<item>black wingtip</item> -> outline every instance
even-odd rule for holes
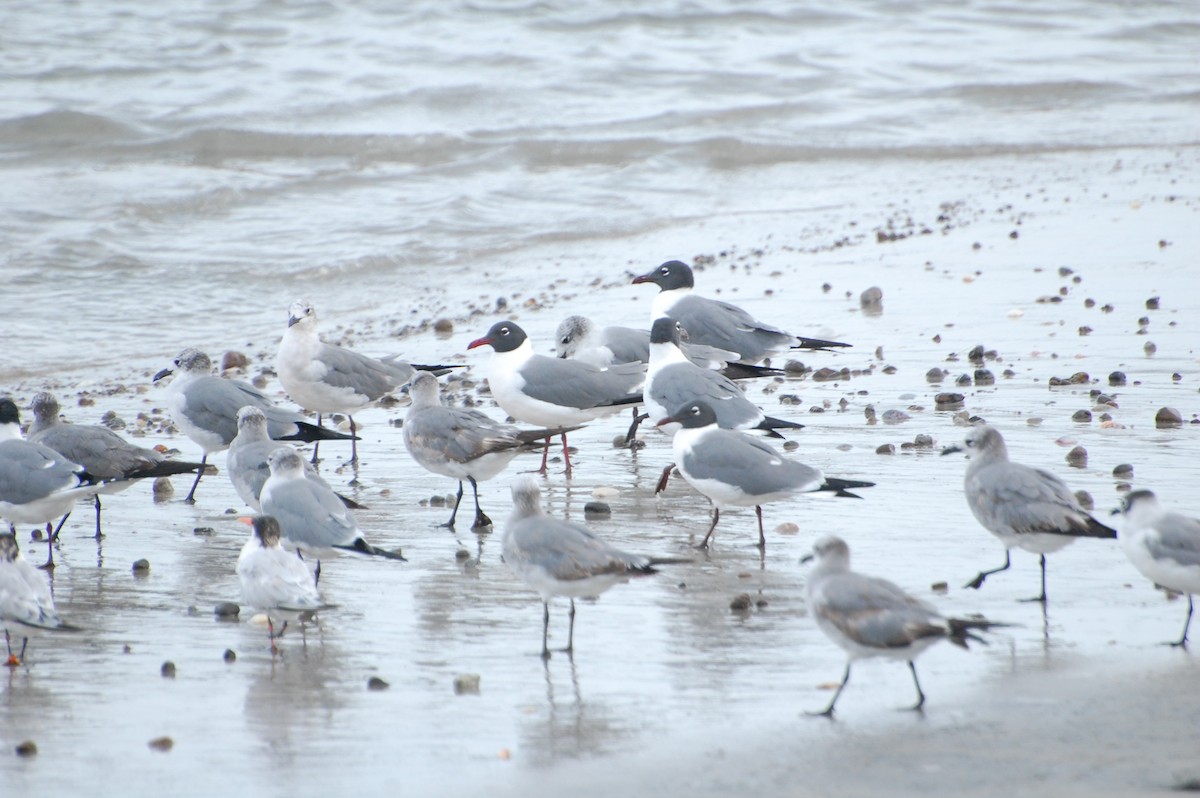
[[[854,346],[848,343],[801,337],[799,337],[800,343],[793,346],[792,349],[813,350],[823,350],[827,351],[839,348],[848,348]]]
[[[166,477],[187,473],[195,473],[205,468],[205,464],[183,461],[165,460],[150,467],[125,475],[130,479],[138,479]]]
[[[859,495],[851,492],[850,489],[854,489],[874,487],[875,483],[866,481],[850,480],[834,478],[827,478],[820,490],[825,491],[832,491],[836,497],[863,499]]]
[[[290,435],[282,436],[277,440],[288,441],[311,442],[329,440],[361,440],[359,436],[338,432],[329,428],[321,427],[305,422],[295,422],[298,431]]]
[[[775,431],[779,429],[803,429],[805,425],[797,422],[793,422],[772,417],[766,417],[755,429],[765,431],[773,437],[783,437]]]
[[[367,555],[383,557],[387,559],[402,561],[407,561],[399,549],[390,551],[376,547],[369,543],[364,539],[360,537],[355,540],[353,544],[345,546],[335,546],[334,548],[350,551]]]
[[[729,363],[720,370],[721,375],[732,380],[743,380],[767,377],[783,376],[787,373],[783,370],[770,367],[738,363]]]

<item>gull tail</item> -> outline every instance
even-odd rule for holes
[[[987,645],[987,640],[973,633],[976,631],[987,631],[994,628],[1010,627],[1014,624],[998,622],[992,622],[982,618],[972,619],[950,618],[945,620],[948,626],[946,636],[949,641],[965,649],[969,647],[968,643],[972,641]]]
[[[812,350],[829,351],[836,348],[845,348],[853,346],[851,344],[820,339],[808,338],[797,336],[799,343],[791,347],[791,349]]]
[[[739,380],[779,376],[785,375],[785,371],[770,367],[731,362],[721,369],[720,373],[727,378],[733,380]]]
[[[430,372],[439,377],[449,373],[455,369],[467,368],[465,365],[439,365],[417,364],[414,363],[410,366],[417,371],[425,371]]]
[[[760,431],[765,432],[767,437],[778,438],[784,437],[776,431],[779,429],[803,429],[805,425],[768,416],[753,429]]]
[[[363,554],[373,556],[379,556],[388,559],[403,561],[407,561],[399,550],[389,551],[376,547],[359,537],[352,544],[344,546],[334,546],[334,548]]]
[[[581,429],[582,425],[577,426],[524,430],[519,431],[517,437],[522,445],[541,444],[546,438],[568,433]]]
[[[311,442],[325,440],[361,440],[357,436],[343,433],[327,428],[314,425],[307,422],[294,422],[298,431],[286,436],[282,436],[277,440],[290,441]]]
[[[819,490],[825,492],[831,492],[838,497],[862,499],[862,497],[854,493],[850,492],[851,487],[855,489],[859,488],[874,487],[875,483],[866,481],[850,480],[835,478],[826,478]]]
[[[335,492],[335,494],[345,507],[354,510],[363,510],[368,509],[367,506],[358,503],[352,499],[341,494]]]
[[[1065,534],[1077,537],[1086,537],[1104,539],[1117,539],[1117,531],[1101,523],[1089,515],[1085,515],[1082,519],[1073,521],[1067,530],[1061,530]]]
[[[617,406],[640,405],[644,403],[643,394],[639,392],[635,394],[629,394],[620,398],[600,403],[596,406]]]
[[[164,460],[149,467],[137,471],[127,475],[128,479],[137,479],[167,477],[187,473],[194,473],[203,470],[207,465],[201,463],[171,460]]]

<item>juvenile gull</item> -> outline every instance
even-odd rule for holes
[[[313,574],[303,560],[282,548],[280,524],[273,516],[259,515],[238,519],[252,526],[252,534],[242,548],[236,566],[243,604],[266,613],[272,653],[278,653],[274,640],[283,635],[290,620],[305,622],[311,619],[317,611],[327,608],[318,591]],[[283,621],[277,634],[274,625],[276,621]]]
[[[999,431],[987,425],[972,427],[961,446],[946,447],[941,454],[964,452],[969,459],[964,484],[967,503],[977,520],[1004,544],[1006,560],[1003,566],[981,572],[965,586],[978,589],[990,575],[1006,570],[1011,566],[1010,551],[1014,546],[1039,554],[1041,573],[1041,594],[1029,600],[1046,603],[1046,554],[1061,549],[1079,537],[1117,538],[1116,531],[1102,524],[1087,513],[1064,482],[1052,473],[1010,461],[1004,439]]]
[[[467,480],[473,489],[475,504],[474,529],[492,526],[492,521],[479,507],[477,482],[491,479],[502,471],[516,455],[531,444],[536,444],[552,436],[572,431],[579,427],[525,430],[495,421],[480,411],[446,406],[441,402],[437,380],[432,374],[423,371],[414,377],[410,386],[411,405],[408,410],[403,429],[405,445],[413,459],[426,470],[458,480],[458,490],[453,512],[445,526],[453,528],[463,493],[463,479]]]
[[[306,421],[301,414],[278,407],[263,393],[247,383],[212,375],[212,362],[207,355],[195,349],[187,348],[173,362],[173,366],[161,370],[154,377],[155,383],[171,374],[175,375],[167,391],[167,403],[173,420],[180,430],[203,449],[202,464],[206,464],[208,455],[228,448],[237,433],[237,413],[245,405],[259,406],[267,418],[270,438],[278,440],[308,442],[333,439],[346,440],[354,437],[316,426]],[[204,471],[200,469],[185,501],[194,504],[194,494]]]
[[[1200,593],[1200,520],[1163,509],[1155,494],[1148,490],[1137,490],[1125,495],[1119,511],[1123,516],[1119,532],[1119,539],[1127,557],[1142,574],[1161,587],[1188,594],[1188,610],[1180,640],[1171,642],[1170,646],[1187,647],[1188,633],[1193,611],[1194,594]]]
[[[512,487],[514,508],[505,528],[502,543],[503,560],[516,576],[540,595],[543,603],[543,636],[541,657],[550,658],[548,643],[549,603],[554,596],[568,596],[570,601],[568,642],[564,652],[573,653],[573,631],[575,616],[575,598],[596,597],[613,586],[632,577],[656,573],[655,565],[688,562],[677,558],[652,558],[623,552],[595,536],[585,527],[549,517],[543,513],[540,504],[540,490],[531,476],[518,477]]]
[[[650,421],[657,425],[674,410],[692,401],[704,401],[715,413],[718,426],[724,429],[756,430],[773,437],[782,438],[777,429],[801,429],[805,425],[768,416],[748,399],[736,384],[719,373],[702,368],[689,361],[682,352],[680,335],[675,322],[662,316],[654,321],[651,332],[649,364],[643,394]]]
[[[256,512],[261,512],[260,495],[263,486],[270,475],[268,459],[272,452],[291,445],[270,439],[267,430],[267,418],[259,407],[249,405],[238,410],[238,433],[230,444],[226,457],[226,471],[235,489],[244,502]],[[304,471],[307,478],[333,490],[309,462],[304,460]],[[363,509],[362,505],[343,495],[336,494],[343,504],[352,509]]]
[[[79,629],[64,622],[56,610],[47,576],[25,560],[20,553],[15,534],[0,534],[0,623],[4,628],[7,655],[6,666],[15,667],[22,663],[29,637],[46,632],[80,631]],[[23,641],[19,654],[12,654],[11,638],[21,636]]]
[[[720,508],[731,506],[754,506],[758,522],[759,547],[766,550],[761,505],[806,493],[827,493],[838,497],[861,498],[848,489],[870,487],[875,483],[825,477],[820,470],[784,457],[768,443],[740,432],[719,428],[714,410],[705,401],[688,402],[659,422],[660,426],[676,422],[681,427],[673,437],[674,462],[686,481],[713,503],[713,521],[699,548],[707,548],[719,520]]]
[[[516,420],[544,427],[575,426],[618,411],[625,406],[640,404],[643,399],[639,390],[645,375],[645,365],[640,363],[620,364],[603,369],[581,362],[535,354],[526,333],[512,321],[502,321],[493,325],[485,336],[470,342],[468,349],[489,345],[494,351],[486,374],[493,397],[502,409]],[[572,473],[565,432],[561,435],[567,475]],[[540,473],[545,473],[550,438],[546,437]]]
[[[315,574],[320,575],[320,559],[344,550],[391,559],[404,560],[400,554],[379,549],[366,541],[352,513],[329,488],[305,477],[304,460],[294,448],[290,446],[271,452],[268,459],[271,474],[263,486],[260,495],[262,513],[276,518],[281,529],[283,543],[287,548],[297,550],[318,560]]]
[[[348,414],[351,434],[355,434],[356,428],[352,413],[369,405],[409,381],[418,369],[445,373],[452,367],[416,365],[397,360],[397,356],[373,358],[339,346],[323,342],[319,336],[315,309],[310,302],[299,300],[290,305],[288,324],[279,347],[276,366],[280,382],[292,400],[306,410],[317,413],[320,427],[323,414],[339,412]],[[357,462],[356,442],[352,442],[351,464]]]
[[[693,293],[694,277],[691,267],[680,261],[670,261],[649,272],[632,279],[634,284],[653,283],[661,289],[652,302],[651,319],[666,316],[680,322],[689,332],[692,341],[740,353],[741,363],[755,364],[767,357],[796,348],[821,350],[851,346],[845,343],[797,336],[756,319],[743,309],[731,304],[698,296]]]
[[[816,565],[806,581],[806,600],[809,611],[821,631],[847,653],[847,665],[841,681],[830,703],[823,711],[811,714],[832,718],[837,701],[850,677],[851,666],[855,660],[868,657],[882,657],[907,661],[919,697],[912,710],[921,710],[926,698],[919,683],[914,661],[924,650],[943,639],[966,649],[970,640],[987,643],[972,632],[1006,625],[979,619],[945,618],[931,606],[908,594],[892,582],[851,571],[849,546],[838,536],[824,536],[814,544],[812,555],[807,555],[801,562],[816,559]]]
[[[82,466],[92,478],[102,480],[125,480],[120,484],[122,489],[132,486],[136,480],[163,477],[196,472],[204,468],[202,464],[168,459],[156,451],[134,445],[106,427],[63,423],[60,418],[60,405],[54,396],[46,391],[35,395],[31,404],[34,420],[29,429],[28,440],[49,447],[69,460]],[[98,493],[93,496],[95,510],[95,538],[101,538],[101,504]]]

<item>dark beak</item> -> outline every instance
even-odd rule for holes
[[[799,563],[802,564],[807,564],[815,559],[815,555],[810,553],[805,555],[800,558]]]
[[[289,316],[288,325],[289,328],[300,321],[300,317]]]
[[[957,446],[950,446],[943,449],[940,454],[943,456],[956,453],[960,453],[964,451],[961,447]]]
[[[653,282],[653,272],[637,276],[632,280],[632,284],[638,284],[650,282]]]
[[[168,368],[164,368],[155,374],[152,380],[154,382],[158,381],[169,375],[173,374],[173,369]]]

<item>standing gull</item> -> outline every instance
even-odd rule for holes
[[[319,337],[316,311],[311,303],[299,299],[290,306],[288,324],[280,344],[276,364],[280,382],[294,402],[309,411],[318,413],[318,427],[323,414],[339,412],[348,414],[351,434],[355,434],[356,428],[352,413],[371,404],[410,380],[416,370],[427,370],[442,374],[450,369],[445,366],[411,365],[394,357],[372,358],[339,346],[323,342]],[[356,442],[352,442],[351,463],[357,463]],[[318,457],[314,446],[313,462]]]
[[[346,440],[354,437],[316,426],[305,420],[302,414],[278,407],[263,393],[247,383],[212,375],[212,362],[207,355],[195,349],[184,350],[173,362],[173,367],[164,368],[153,377],[155,382],[175,373],[168,390],[168,406],[175,424],[192,440],[201,446],[203,454],[201,463],[206,465],[208,454],[227,449],[237,433],[237,413],[245,405],[259,406],[267,418],[270,438],[278,440],[308,442],[333,439]],[[194,504],[194,494],[204,470],[200,469],[185,502]]]
[[[545,427],[578,425],[618,411],[624,406],[640,404],[642,397],[639,388],[644,380],[645,366],[640,363],[622,364],[603,369],[581,362],[535,354],[526,333],[512,321],[502,321],[493,325],[485,336],[470,342],[468,350],[487,345],[494,349],[487,375],[492,394],[502,409],[516,420]],[[567,475],[572,473],[565,432],[561,435]],[[550,438],[546,437],[540,473],[545,473]]]
[[[514,426],[497,422],[479,411],[446,406],[441,402],[437,380],[432,374],[423,371],[413,378],[410,388],[411,403],[403,428],[405,445],[413,459],[426,470],[458,480],[458,490],[453,512],[445,526],[453,528],[463,493],[463,480],[468,480],[473,489],[475,504],[474,529],[492,526],[492,521],[479,507],[477,482],[490,479],[499,474],[522,449],[552,436],[572,431],[579,427],[561,427],[550,429],[521,430]]]
[[[238,433],[230,444],[226,457],[226,470],[232,484],[242,500],[256,512],[261,512],[260,495],[263,486],[270,475],[268,459],[272,452],[291,445],[269,438],[266,416],[259,407],[249,405],[238,410]],[[333,490],[311,464],[305,459],[305,477]],[[350,509],[363,509],[362,505],[340,494],[335,494]]]
[[[1010,551],[1014,546],[1039,554],[1041,573],[1041,594],[1028,600],[1046,603],[1046,554],[1061,549],[1079,537],[1117,538],[1116,531],[1100,523],[1086,512],[1066,484],[1052,473],[1009,461],[1005,442],[1000,432],[992,427],[980,424],[969,431],[962,446],[947,447],[941,454],[964,452],[969,459],[964,484],[967,503],[977,520],[1005,545],[1005,564],[997,568],[981,572],[965,586],[979,589],[988,576],[1008,569],[1011,563]]]
[[[502,542],[502,555],[507,566],[527,585],[540,594],[543,605],[543,636],[541,657],[550,658],[548,645],[549,601],[556,596],[568,596],[570,601],[568,642],[564,652],[573,653],[573,631],[575,616],[575,598],[596,597],[613,586],[632,577],[656,573],[655,565],[688,562],[672,558],[650,558],[621,551],[593,535],[586,527],[545,516],[540,505],[540,490],[531,476],[518,477],[512,487],[514,507],[505,529]]]
[[[821,631],[847,653],[847,665],[842,679],[830,703],[823,711],[811,714],[832,718],[837,701],[850,678],[851,666],[855,660],[870,657],[882,657],[906,661],[912,674],[918,698],[912,710],[921,710],[926,698],[919,683],[914,661],[925,649],[944,639],[966,649],[970,640],[987,643],[972,632],[1006,625],[979,619],[944,618],[931,606],[908,594],[892,582],[851,571],[849,546],[838,536],[824,536],[814,544],[812,555],[807,555],[801,562],[816,559],[816,565],[806,581],[806,599],[809,611]]]
[[[132,486],[136,480],[163,477],[196,472],[205,467],[199,463],[170,460],[156,451],[134,445],[106,427],[63,423],[60,418],[60,405],[54,396],[46,391],[34,396],[31,405],[35,418],[29,429],[28,440],[47,446],[71,461],[82,466],[91,477],[101,480],[124,480],[122,488]],[[98,493],[93,496],[95,508],[95,538],[101,538],[101,504]]]
[[[327,607],[320,596],[311,571],[301,558],[281,547],[281,530],[278,521],[272,516],[258,515],[239,520],[252,526],[252,534],[241,550],[236,567],[241,589],[242,603],[266,613],[272,653],[278,653],[274,640],[283,635],[290,620],[307,621],[318,611]],[[279,619],[283,625],[276,634],[274,623]]]
[[[1188,610],[1180,640],[1171,642],[1170,646],[1187,647],[1188,632],[1193,613],[1194,594],[1200,593],[1200,520],[1164,509],[1150,490],[1137,490],[1125,495],[1119,512],[1124,514],[1118,537],[1128,558],[1143,575],[1162,587],[1187,594]]]
[[[698,296],[693,293],[694,277],[691,267],[680,261],[669,261],[648,273],[635,277],[633,284],[654,283],[661,289],[653,300],[651,319],[667,316],[682,323],[689,332],[693,342],[738,352],[742,363],[755,364],[767,357],[795,348],[819,350],[851,346],[845,343],[801,337],[755,319],[743,309],[731,304]]]
[[[320,559],[343,550],[400,560],[405,559],[398,553],[379,549],[366,541],[352,513],[330,489],[305,477],[304,460],[295,449],[289,446],[272,452],[268,458],[271,474],[263,486],[260,495],[262,513],[276,517],[280,527],[284,546],[315,557],[318,561],[316,575],[320,575]]]
[[[806,493],[827,493],[840,497],[861,498],[848,489],[870,487],[875,483],[825,477],[820,470],[784,457],[768,443],[740,432],[719,428],[714,410],[704,401],[695,401],[684,405],[659,422],[660,426],[677,422],[681,427],[673,437],[674,462],[686,481],[710,499],[714,507],[712,523],[699,548],[707,548],[719,520],[721,508],[731,506],[754,506],[758,522],[759,548],[766,550],[761,505]]]
[[[0,534],[0,624],[4,629],[7,655],[6,666],[15,667],[22,663],[29,637],[45,632],[79,631],[79,629],[63,622],[56,610],[47,576],[27,562],[20,553],[15,534]],[[23,641],[19,654],[14,655],[11,646],[11,638],[20,635]]]

